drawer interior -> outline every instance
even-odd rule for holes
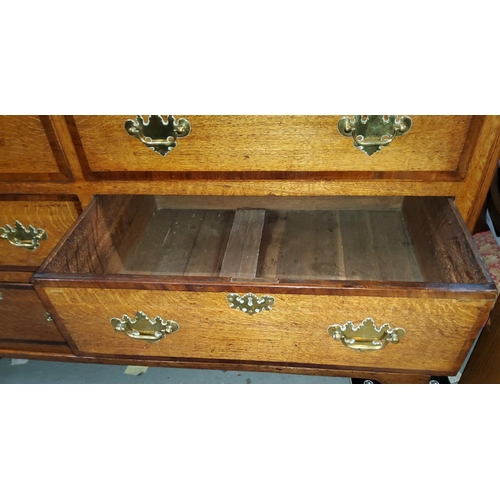
[[[109,195],[95,197],[72,232],[59,246],[44,266],[43,273],[91,275],[129,275],[194,277],[272,282],[331,280],[489,284],[490,280],[469,233],[452,200],[444,197],[336,197],[306,198],[282,197],[189,197],[142,195]]]

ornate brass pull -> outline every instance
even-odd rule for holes
[[[353,121],[348,117],[343,117],[338,124],[338,129],[341,134],[345,136],[354,138],[354,146],[358,148],[370,156],[384,147],[391,143],[396,136],[402,136],[408,133],[411,128],[412,120],[407,116],[403,116],[398,120],[396,115],[355,115]]]
[[[14,228],[7,224],[5,228],[0,227],[0,238],[7,239],[12,245],[34,251],[40,246],[40,241],[47,239],[48,235],[44,229],[39,228],[37,229],[30,224],[27,230],[17,219],[14,224]]]
[[[401,328],[392,328],[389,324],[385,323],[379,329],[372,318],[367,318],[357,327],[350,321],[342,325],[335,324],[328,327],[327,332],[336,340],[341,341],[346,347],[362,351],[375,350],[381,349],[392,343],[397,344],[401,338],[403,338],[406,332]]]
[[[179,324],[172,320],[164,320],[158,316],[152,320],[141,311],[137,311],[134,321],[128,315],[123,315],[121,319],[113,317],[110,321],[116,332],[123,332],[131,338],[136,339],[156,342],[164,338],[168,334],[174,333],[180,329]]]
[[[227,299],[231,308],[239,309],[244,312],[251,315],[266,310],[270,311],[274,304],[274,297],[264,295],[260,298],[252,293],[248,293],[240,297],[240,295],[236,293],[228,293]]]
[[[135,120],[127,120],[125,123],[125,130],[132,136],[140,139],[143,144],[163,156],[169,153],[177,144],[176,139],[186,137],[190,132],[191,128],[189,123],[186,119],[182,118],[176,121],[173,115],[167,115],[167,121],[165,122],[161,115],[148,115],[148,122],[144,122],[142,116],[138,115]]]

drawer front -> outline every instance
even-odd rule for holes
[[[68,289],[47,287],[45,291],[67,331],[79,350],[83,354],[209,359],[295,363],[341,367],[400,369],[439,371],[453,370],[477,320],[480,310],[485,304],[485,300],[423,299],[297,295],[275,295],[273,309],[251,315],[230,307],[225,293],[175,292],[135,290]],[[377,351],[361,352],[349,348],[327,333],[328,326],[352,321],[356,326],[370,316],[378,327],[387,322],[394,328],[405,328],[406,334],[399,344],[390,344]],[[111,318],[121,318],[125,314],[133,318],[139,310],[152,318],[158,315],[165,321],[174,320],[180,329],[156,343],[130,338],[124,333],[116,332],[110,322]]]
[[[0,287],[0,312],[2,320],[2,326],[0,329],[0,348],[4,348],[6,342],[22,341],[45,342],[54,342],[65,343],[54,322],[47,315],[46,311],[33,287],[25,287],[20,289]]]
[[[62,181],[71,179],[71,174],[55,134],[49,116],[26,116],[0,116],[0,181]]]
[[[74,202],[36,201],[0,201],[0,259],[0,268],[19,267],[19,266],[34,270],[39,266],[77,218],[79,213],[79,204]],[[33,226],[36,230],[41,229],[46,233],[46,239],[41,232],[31,232],[26,238],[22,238],[29,247],[17,246],[16,239],[17,233],[13,233],[7,226],[8,224],[14,232],[16,229],[16,221],[20,222],[23,227],[29,231],[29,225]],[[39,246],[33,250],[29,248]]]
[[[88,176],[106,178],[106,174],[113,174],[108,178],[136,178],[139,173],[171,174],[175,172],[213,172],[219,175],[224,172],[246,172],[248,177],[263,175],[273,172],[291,173],[306,172],[414,172],[455,172],[470,125],[471,116],[413,116],[411,130],[404,136],[397,138],[380,152],[369,156],[355,147],[353,138],[341,135],[337,127],[341,116],[184,116],[192,126],[189,135],[177,140],[177,146],[163,157],[126,132],[124,123],[136,116],[75,116],[74,138]]]

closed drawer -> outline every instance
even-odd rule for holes
[[[322,174],[322,178],[331,174],[339,174],[342,179],[355,178],[382,178],[386,172],[391,179],[424,175],[430,179],[442,174],[451,178],[459,173],[459,161],[471,123],[471,116],[412,116],[412,127],[404,137],[396,137],[392,143],[381,151],[369,156],[354,146],[354,139],[343,136],[338,129],[341,116],[183,116],[191,124],[190,134],[177,140],[177,146],[164,156],[147,147],[138,139],[126,133],[125,122],[137,117],[132,116],[77,116],[69,120],[82,165],[89,179],[120,179],[231,178],[231,172],[239,179],[244,171],[245,179],[314,178],[315,173]],[[143,116],[146,123],[149,117]]]
[[[0,270],[7,270],[34,271],[43,261],[76,219],[81,211],[79,203],[71,201],[34,201],[30,198],[13,201],[4,196],[0,201]],[[25,234],[22,228],[28,231]]]
[[[0,349],[4,347],[7,343],[18,342],[26,342],[67,345],[65,341],[59,332],[55,324],[38,297],[32,286],[28,285],[12,285],[0,287],[0,312],[2,319],[2,325],[0,329]]]
[[[329,367],[420,371],[426,373],[456,373],[496,299],[496,289],[452,200],[445,198],[345,198],[299,199],[142,196],[96,196],[76,224],[36,274],[34,284],[56,313],[55,320],[67,333],[77,353],[95,355],[231,361]],[[115,329],[110,320],[127,315],[133,319],[139,311],[152,318],[175,321],[181,328],[157,342],[135,338]],[[254,302],[268,294],[273,308],[249,314],[247,307],[231,307],[227,296],[233,292]],[[358,326],[374,322],[373,330],[360,339]],[[348,333],[336,336],[329,327],[335,325]],[[375,332],[386,324],[390,332]]]
[[[155,357],[179,359],[197,359],[270,362],[288,365],[295,364],[317,365],[343,368],[354,367],[370,369],[399,369],[436,372],[450,372],[461,364],[459,358],[474,328],[478,317],[490,305],[484,300],[474,300],[384,297],[351,297],[318,295],[272,294],[275,302],[272,310],[250,315],[239,310],[230,308],[226,293],[180,292],[133,290],[103,290],[87,288],[46,288],[47,295],[80,353],[91,355],[119,355],[131,357]],[[406,333],[398,344],[390,344],[380,350],[365,352],[346,347],[342,341],[334,340],[327,330],[331,324],[344,324],[351,320],[357,326],[367,318],[373,318],[377,328],[388,322],[393,328],[404,328]],[[152,319],[159,315],[164,321],[173,320],[179,325],[179,330],[155,342],[128,337],[126,333],[116,332],[110,321],[126,314],[133,320],[139,310]]]
[[[66,181],[71,180],[71,173],[54,130],[50,117],[46,116],[5,116],[0,116],[0,181]]]

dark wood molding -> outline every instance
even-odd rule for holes
[[[2,344],[13,343],[20,344],[39,345],[43,345],[50,346],[52,345],[57,346],[61,345],[66,346],[68,345],[64,342],[54,341],[36,340],[38,341],[32,340],[26,340],[11,338],[0,338],[0,351],[2,348]]]
[[[49,313],[59,332],[73,353],[78,354],[79,352],[77,347],[73,340],[69,334],[64,324],[60,319],[55,309],[43,289],[35,287],[35,290],[41,302],[45,308],[48,313]]]
[[[171,291],[246,293],[248,292],[261,293],[320,295],[376,296],[385,297],[395,296],[413,298],[421,298],[430,297],[434,298],[481,299],[494,300],[497,296],[496,288],[491,284],[477,285],[404,282],[347,281],[287,282],[283,280],[279,283],[263,283],[258,281],[234,282],[229,279],[215,278],[203,281],[194,277],[190,278],[182,278],[159,276],[115,275],[111,277],[80,275],[75,274],[71,276],[61,274],[35,273],[32,282],[37,286],[46,287],[128,289],[160,290]]]
[[[52,174],[50,179],[55,181],[60,180],[72,181],[73,177],[64,151],[58,139],[49,116],[41,115],[40,118],[41,122],[46,134],[48,141],[57,164],[61,173],[54,175]]]
[[[43,201],[68,202],[72,202],[79,203],[79,197],[75,194],[36,194],[14,193],[10,193],[0,194],[0,201],[31,201],[36,202]]]
[[[394,383],[427,383],[432,375],[439,376],[455,375],[447,372],[428,373],[411,370],[380,370],[376,372],[364,369],[354,369],[337,368],[333,366],[315,366],[274,363],[228,361],[210,360],[201,361],[197,360],[175,360],[148,358],[117,357],[74,355],[55,352],[18,352],[14,350],[6,351],[0,350],[1,354],[6,357],[38,359],[52,361],[101,364],[132,365],[155,367],[189,369],[203,369],[241,371],[280,373],[301,375],[356,378],[362,378],[374,380],[387,381]]]

